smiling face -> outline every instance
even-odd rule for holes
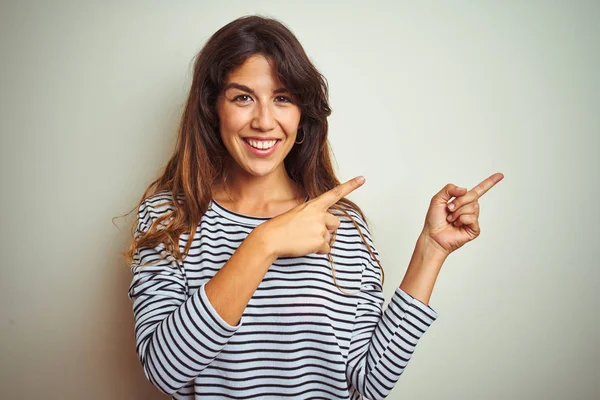
[[[225,146],[239,168],[238,172],[245,172],[253,176],[265,176],[284,168],[283,161],[294,145],[301,116],[300,108],[292,102],[291,95],[278,79],[276,72],[263,55],[253,55],[227,76],[224,88],[217,101],[217,112],[220,124],[220,135]]]

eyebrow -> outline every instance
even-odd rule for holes
[[[231,88],[234,88],[247,92],[251,94],[256,95],[255,91],[252,89],[244,85],[238,83],[232,82],[230,83],[229,83],[224,87],[223,92],[227,92],[226,91]],[[272,94],[285,93],[290,93],[288,92],[290,91],[283,87],[274,90]]]

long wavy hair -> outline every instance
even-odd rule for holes
[[[159,217],[146,232],[136,232],[136,221],[131,230],[132,240],[128,251],[123,254],[129,266],[137,249],[155,247],[162,243],[180,263],[189,252],[194,235],[190,234],[182,255],[179,249],[179,238],[182,233],[194,233],[212,198],[212,184],[225,178],[226,168],[231,157],[221,141],[219,123],[216,107],[217,98],[221,92],[228,74],[252,55],[260,54],[273,61],[280,81],[290,91],[301,111],[300,129],[305,136],[301,145],[295,144],[283,162],[290,178],[302,186],[310,198],[314,198],[337,186],[340,182],[335,175],[331,162],[327,118],[332,113],[328,101],[328,86],[326,80],[311,62],[295,35],[282,23],[274,19],[254,15],[239,18],[220,28],[206,43],[195,58],[192,82],[179,127],[174,152],[161,175],[148,186],[137,206],[130,213],[141,206],[144,200],[162,191],[169,191],[174,199],[182,199],[171,203],[172,211]],[[351,200],[343,198],[330,208],[348,217],[354,224],[373,259],[379,264],[384,279],[383,268],[348,209],[358,212],[368,226],[367,220],[361,209]],[[329,256],[335,286],[344,293],[337,283],[331,252]]]

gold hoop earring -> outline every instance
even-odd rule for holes
[[[295,141],[295,144],[300,144],[304,142],[305,137],[305,133],[300,129],[297,131],[302,132],[302,140],[299,142]]]

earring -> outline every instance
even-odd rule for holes
[[[295,144],[299,144],[303,143],[305,138],[305,134],[303,130],[301,129],[303,128],[299,128],[298,131],[298,132],[302,132],[302,140],[299,142],[295,141]]]

